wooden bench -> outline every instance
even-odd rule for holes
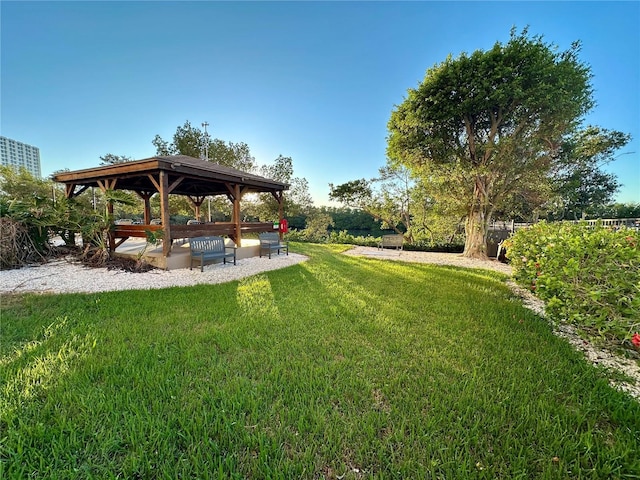
[[[392,248],[396,248],[398,250],[403,250],[403,243],[404,237],[400,234],[391,234],[389,235],[383,235],[381,240],[378,245],[378,249],[382,249],[386,247]]]
[[[222,259],[226,265],[227,258],[233,258],[234,265],[236,265],[236,252],[237,248],[235,246],[231,247],[226,246],[224,238],[217,236],[205,236],[201,237],[195,237],[190,239],[190,253],[191,257],[190,266],[191,271],[194,261],[199,261],[201,266],[202,273],[205,262],[209,261]]]
[[[271,253],[275,251],[279,254],[281,250],[285,251],[288,256],[289,251],[288,242],[283,243],[280,241],[279,234],[275,232],[265,232],[259,233],[260,247],[260,251],[259,256],[262,257],[263,252],[267,252],[270,259],[271,257]]]

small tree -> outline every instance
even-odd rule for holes
[[[306,227],[303,232],[303,235],[306,240],[314,242],[324,242],[329,235],[328,228],[334,225],[334,221],[330,215],[321,211],[313,211],[307,218],[306,223]]]
[[[381,223],[381,227],[385,229],[392,229],[400,234],[406,234],[407,240],[411,242],[413,238],[411,205],[414,186],[409,170],[401,166],[388,165],[379,169],[379,177],[368,180],[362,179],[347,182],[336,186],[329,184],[330,190],[329,198],[340,202],[348,207],[357,209],[365,212]]]
[[[129,162],[134,160],[129,157],[120,155],[116,155],[108,153],[103,156],[100,156],[100,165],[112,165],[124,163]]]
[[[279,155],[272,164],[264,165],[259,170],[260,175],[270,179],[291,185],[289,189],[284,195],[283,210],[285,216],[294,216],[309,212],[313,205],[313,201],[310,194],[307,180],[299,177],[294,177],[293,158]],[[269,193],[258,194],[258,201],[253,204],[248,210],[250,214],[264,221],[270,221],[278,218],[279,210],[279,205],[275,198]]]

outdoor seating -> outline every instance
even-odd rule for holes
[[[404,238],[403,235],[397,234],[391,234],[389,235],[383,235],[381,240],[378,245],[378,249],[382,249],[387,247],[391,248],[395,248],[398,250],[403,250],[403,242]]]
[[[288,242],[281,242],[278,232],[265,232],[263,233],[259,233],[260,247],[260,251],[259,256],[262,257],[263,252],[268,253],[268,257],[271,258],[271,254],[276,250],[279,255],[281,250],[286,252],[287,257],[288,256],[289,250]]]
[[[236,265],[236,253],[237,247],[226,246],[224,238],[217,236],[205,236],[203,237],[195,237],[190,239],[190,270],[192,269],[194,261],[199,261],[202,273],[205,262],[210,261],[218,260],[222,259],[225,265],[228,259],[233,258],[234,265]]]

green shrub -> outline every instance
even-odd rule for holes
[[[377,247],[381,241],[381,237],[354,235],[350,234],[347,230],[329,232],[327,236],[320,236],[307,229],[299,230],[294,229],[287,233],[286,239],[290,241],[317,243],[342,244],[372,247]],[[454,243],[435,243],[425,238],[418,238],[412,243],[405,242],[403,248],[408,251],[444,252],[449,253],[461,253],[464,249],[464,242],[460,242],[459,239],[454,239]]]
[[[332,232],[331,231],[326,243],[347,244],[364,246],[368,246],[372,247],[377,246],[380,241],[380,237],[374,237],[370,235],[364,236],[355,236],[351,234],[346,230],[343,230],[339,232]]]
[[[619,342],[627,341],[640,326],[640,232],[629,229],[612,230],[601,226],[589,227],[585,224],[541,222],[519,231],[507,241],[507,255],[514,269],[514,278],[522,285],[528,288],[546,302],[547,313],[555,320],[570,322],[590,333]]]

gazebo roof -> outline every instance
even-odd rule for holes
[[[228,194],[228,184],[239,184],[245,193],[268,192],[281,192],[289,188],[289,184],[284,183],[200,159],[182,155],[175,156],[162,156],[87,169],[57,173],[53,178],[56,182],[65,184],[73,190],[77,185],[83,189],[100,186],[100,182],[110,181],[115,189],[142,192],[157,191],[156,178],[163,170],[169,177],[168,183],[173,186],[171,193],[179,195],[202,196]]]

